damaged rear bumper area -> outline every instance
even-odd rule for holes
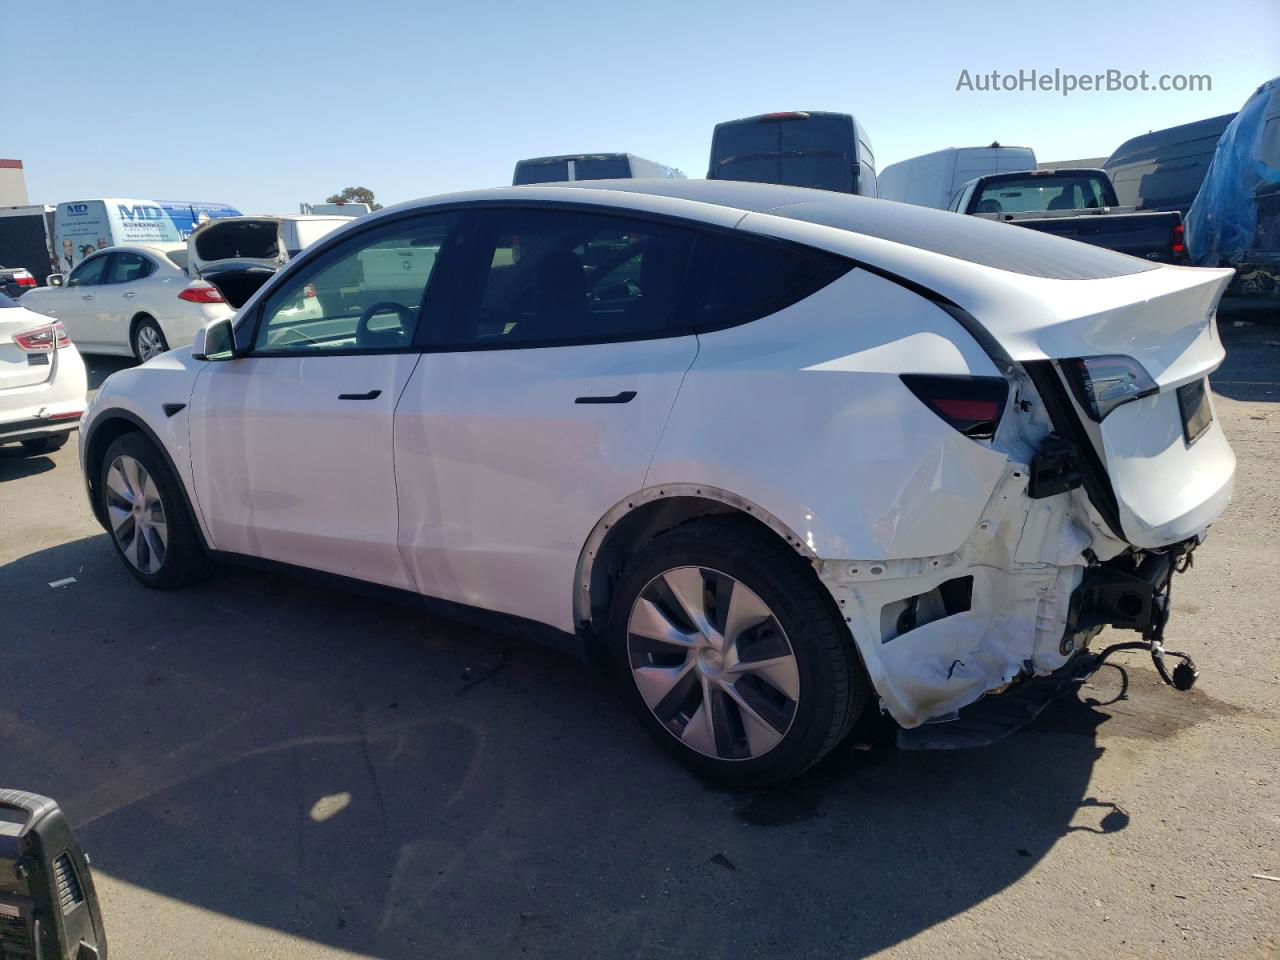
[[[1196,679],[1189,657],[1171,676],[1164,668],[1161,638],[1169,613],[1169,590],[1174,574],[1186,568],[1203,534],[1159,550],[1120,549],[1080,487],[1037,499],[1030,467],[1012,462],[970,539],[957,552],[945,556],[882,561],[822,560],[819,572],[847,622],[883,707],[901,727],[902,747],[947,748],[988,745],[1031,721],[1054,697],[1093,672],[1107,656],[1119,649],[1149,649],[1166,681],[1185,690]],[[1091,654],[1087,646],[1105,625],[1139,632],[1143,639]]]

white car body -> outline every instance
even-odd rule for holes
[[[139,356],[134,344],[139,325],[149,319],[157,325],[169,349],[191,344],[195,332],[212,320],[231,315],[233,311],[225,302],[191,302],[179,296],[192,288],[192,281],[182,266],[186,246],[172,243],[152,245],[131,244],[109,247],[85,259],[57,286],[35,288],[22,297],[25,308],[62,321],[74,341],[84,353]],[[102,276],[91,282],[99,269]]]
[[[86,404],[87,382],[85,366],[74,345],[67,341],[55,323],[18,305],[0,293],[0,444],[60,437],[76,429]]]
[[[1018,678],[1056,672],[1075,652],[1064,644],[1072,596],[1090,567],[1131,552],[1197,543],[1231,497],[1236,460],[1215,418],[1188,442],[1180,416],[1178,388],[1200,383],[1223,359],[1214,310],[1232,271],[1166,267],[985,221],[836,193],[746,183],[677,181],[504,188],[401,205],[342,228],[278,274],[237,315],[238,336],[252,336],[257,308],[311,264],[367,229],[424,212],[525,204],[641,217],[734,236],[786,242],[846,259],[840,277],[777,311],[720,328],[625,340],[517,349],[415,349],[295,356],[263,354],[210,363],[180,350],[106,380],[86,416],[80,443],[92,497],[106,437],[141,428],[163,449],[180,480],[206,547],[352,577],[531,621],[589,645],[601,631],[610,582],[604,571],[637,524],[650,530],[708,511],[748,517],[807,559],[839,610],[882,705],[905,728],[943,717]],[[1155,387],[1092,423],[1067,387],[1059,361],[1115,353],[1139,361]],[[902,375],[1008,384],[995,437],[973,440],[920,401]],[[1037,455],[1054,429],[1073,437],[1087,482],[1034,499],[1027,488]],[[899,633],[900,614],[911,600],[972,577],[969,607]],[[368,397],[356,406],[338,395]]]

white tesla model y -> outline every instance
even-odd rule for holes
[[[1163,266],[1003,224],[861,197],[750,183],[634,180],[500,189],[411,202],[342,227],[286,266],[230,320],[214,321],[187,348],[111,376],[95,396],[79,437],[92,507],[137,579],[165,589],[193,580],[213,558],[244,556],[385,586],[463,616],[486,615],[610,665],[652,732],[701,773],[731,782],[765,782],[798,774],[833,747],[874,699],[907,731],[1067,669],[1104,623],[1142,630],[1158,646],[1170,578],[1229,502],[1236,460],[1213,413],[1206,377],[1223,359],[1214,312],[1231,271]]]

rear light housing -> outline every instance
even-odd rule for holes
[[[1077,401],[1093,421],[1100,423],[1119,405],[1158,393],[1158,386],[1138,361],[1120,354],[1066,359],[1060,362],[1061,369]]]
[[[766,114],[758,118],[758,122],[767,122],[786,121],[808,119],[811,114],[801,111],[789,111],[785,112],[778,112]]]
[[[19,270],[14,272],[12,276],[13,282],[17,287],[26,288],[34,288],[37,284],[35,278],[28,270]]]
[[[1180,258],[1186,254],[1185,238],[1185,228],[1183,224],[1179,223],[1173,227],[1173,238],[1171,246],[1171,253],[1176,258]]]
[[[950,375],[903,374],[900,378],[904,384],[922,403],[953,428],[974,440],[989,440],[994,437],[1007,403],[1009,388],[1007,381],[998,377],[973,377]]]
[[[40,353],[68,347],[72,342],[62,322],[58,321],[13,335],[13,342],[22,350],[29,353]]]
[[[218,288],[206,281],[195,281],[187,286],[178,294],[178,298],[187,302],[202,304],[223,304],[227,302]]]

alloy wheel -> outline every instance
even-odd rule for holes
[[[144,362],[166,351],[160,332],[149,324],[143,324],[138,330],[136,335],[139,358]]]
[[[629,617],[627,645],[631,671],[642,698],[665,729],[692,750],[719,760],[748,760],[766,754],[781,742],[793,722],[800,695],[799,669],[791,644],[773,612],[749,587],[721,572],[698,565],[670,569],[652,579],[635,600]]]
[[[106,474],[105,493],[108,518],[113,537],[127,561],[143,574],[155,573],[163,565],[167,553],[168,529],[164,508],[154,481],[141,462],[131,456],[120,455],[111,464]]]

